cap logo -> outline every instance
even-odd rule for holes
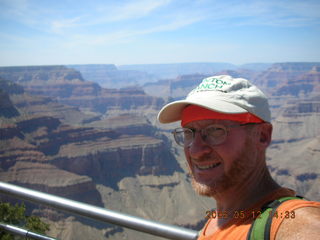
[[[218,90],[223,91],[223,87],[231,85],[231,82],[229,81],[223,80],[218,78],[211,77],[203,79],[203,81],[191,92],[189,93],[191,94],[198,91],[203,91]]]

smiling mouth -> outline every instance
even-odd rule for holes
[[[213,163],[215,164],[205,165],[201,165],[203,166],[197,165],[196,166],[197,168],[201,170],[205,170],[209,169],[214,168],[220,165],[222,163]]]

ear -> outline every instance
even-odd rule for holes
[[[259,144],[261,147],[266,149],[270,144],[272,139],[272,131],[273,129],[272,124],[268,123],[261,123],[263,124],[259,124]]]

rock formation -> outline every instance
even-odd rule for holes
[[[49,66],[43,67],[0,67],[0,77],[18,83],[24,87],[25,92],[31,95],[44,96],[52,98],[60,103],[81,108],[83,108],[92,112],[98,112],[102,114],[106,113],[109,109],[137,109],[141,108],[145,110],[148,109],[157,109],[164,104],[163,98],[158,98],[146,95],[142,89],[135,87],[129,87],[121,89],[103,89],[96,83],[84,81],[81,75],[78,71],[61,66]]]
[[[144,84],[143,88],[138,86],[118,89],[103,88],[96,83],[86,81],[78,71],[62,66],[41,66],[37,67],[0,67],[0,176],[0,181],[6,181],[47,192],[153,220],[199,229],[203,224],[206,211],[214,207],[214,202],[210,199],[197,196],[192,190],[182,150],[174,144],[170,131],[175,125],[160,125],[154,121],[157,111],[169,100],[183,97],[207,75],[196,73]],[[319,79],[319,63],[278,63],[263,71],[240,70],[234,69],[216,72],[218,74],[230,74],[236,77],[247,77],[264,89],[269,98],[273,114],[272,122],[274,127],[273,141],[267,153],[267,163],[272,175],[280,184],[297,190],[299,194],[311,199],[320,200],[319,191],[320,170],[318,160],[320,156],[319,121],[320,110]],[[33,210],[51,221],[52,235],[62,239],[124,239],[155,239],[154,237],[112,225],[89,223],[81,219],[68,216],[60,216],[45,208]],[[118,69],[113,66],[95,66],[100,71],[95,78],[103,79],[103,71],[112,72],[119,77]],[[110,77],[110,82],[117,77]]]
[[[142,71],[130,70],[122,70],[118,69],[115,65],[111,64],[89,64],[85,65],[69,65],[66,67],[72,68],[80,72],[83,77],[88,81],[91,81],[97,83],[102,87],[111,89],[132,87],[133,86],[141,85],[145,82],[149,82],[154,80],[153,76]]]
[[[137,176],[169,176],[177,172],[183,173],[181,169],[170,150],[167,138],[157,134],[157,130],[145,118],[140,118],[134,114],[126,114],[103,119],[99,117],[84,124],[84,120],[91,118],[73,107],[64,106],[46,97],[28,95],[22,91],[18,94],[8,94],[3,87],[0,109],[1,114],[10,108],[18,114],[2,114],[0,128],[1,139],[0,144],[0,180],[80,201],[89,203],[98,206],[104,206],[101,189],[110,189],[111,193],[119,191],[119,187],[124,179],[129,177],[133,178]],[[78,125],[82,122],[82,126],[70,125],[72,117],[65,116],[60,119],[56,117],[58,115],[57,104],[64,113],[60,115],[76,114],[81,117],[83,121],[77,121]],[[54,221],[65,221],[63,217],[57,217],[57,213],[48,213],[47,209],[38,210],[33,211]],[[108,234],[122,232],[121,227],[107,226],[112,229]],[[51,116],[44,115],[52,110]],[[47,106],[50,108],[43,111]],[[126,121],[129,117],[130,121]]]

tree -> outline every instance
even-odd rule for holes
[[[1,222],[19,227],[41,234],[45,234],[45,232],[49,230],[49,224],[42,222],[40,218],[36,216],[27,216],[25,215],[25,211],[26,209],[24,204],[19,205],[19,204],[14,205],[14,206],[9,203],[4,202],[0,202],[0,220]],[[0,232],[0,240],[7,240],[20,239],[8,233],[1,231]]]

